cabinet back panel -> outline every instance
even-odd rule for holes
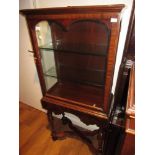
[[[59,80],[63,80],[72,81],[89,84],[94,85],[104,86],[104,80],[105,68],[106,62],[105,57],[97,56],[91,56],[72,54],[62,53],[56,52],[55,55],[57,63],[57,67],[58,75]]]
[[[73,81],[82,83],[86,83],[92,85],[104,86],[105,73],[106,65],[106,59],[109,43],[109,36],[110,32],[106,26],[106,25],[98,21],[94,20],[76,20],[78,21],[73,21],[69,26],[65,27],[60,24],[62,23],[50,23],[52,32],[52,37],[54,49],[56,49],[55,55],[57,67],[57,71],[58,79],[62,81],[64,80],[67,81]],[[66,51],[62,53],[61,54],[61,50]]]

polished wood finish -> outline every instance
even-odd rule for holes
[[[114,104],[114,108],[116,112],[118,108],[119,113],[118,111],[115,117],[115,113],[113,114],[116,119],[117,120],[113,120],[113,123],[121,128],[122,128],[122,134],[120,137],[119,142],[120,144],[117,149],[117,154],[122,155],[134,155],[135,153],[135,96],[134,98],[135,92],[135,82],[134,84],[135,76],[134,62],[135,60],[135,1],[133,1],[133,3],[128,30],[126,41],[123,54],[122,61],[120,66],[119,73],[117,81],[116,90],[114,95],[115,97]]]
[[[125,5],[123,4],[119,4],[115,5],[107,5],[101,6],[103,5],[93,6],[75,6],[61,7],[51,8],[53,9],[49,8],[35,9],[29,9],[21,10],[20,12],[25,15],[37,15],[56,14],[60,14],[64,13],[63,14],[67,13],[69,14],[76,13],[74,14],[85,13],[97,13],[108,12],[113,13],[117,12],[119,13]]]
[[[109,110],[109,99],[110,91],[112,83],[113,73],[116,56],[117,47],[119,35],[120,23],[120,12],[124,5],[113,5],[109,6],[100,6],[83,7],[81,8],[81,12],[77,12],[77,9],[80,10],[80,7],[71,7],[65,8],[66,11],[71,9],[72,14],[65,16],[63,11],[59,12],[62,10],[55,11],[56,9],[48,9],[49,10],[51,10],[51,12],[49,11],[48,13],[47,9],[36,9],[34,11],[33,9],[27,10],[23,10],[20,12],[27,15],[26,17],[29,28],[32,44],[34,51],[34,55],[36,59],[36,65],[38,69],[38,73],[42,89],[43,95],[45,95],[46,91],[45,80],[44,82],[43,71],[41,65],[40,54],[35,33],[35,26],[38,22],[42,20],[53,21],[53,20],[61,24],[65,23],[70,24],[78,20],[83,19],[81,20],[87,19],[101,21],[103,21],[105,24],[108,23],[110,32],[110,35],[108,53],[106,67],[105,81],[105,85],[104,87],[105,91],[103,97],[103,107],[104,112],[108,114]],[[111,22],[111,18],[116,18],[117,22]],[[64,22],[64,18],[66,20],[67,18],[67,22]],[[68,25],[64,24],[65,28]],[[51,14],[52,10],[55,10],[54,11],[53,14],[52,12]],[[44,11],[45,15],[41,13],[43,13]],[[80,15],[80,13],[83,13],[83,14]],[[63,10],[64,8],[61,9]],[[99,12],[102,11],[104,12]],[[29,12],[28,14],[26,13]]]
[[[135,69],[134,65],[133,65],[131,70],[129,86],[127,102],[126,111],[126,122],[125,131],[125,135],[122,148],[121,153],[121,155],[134,155],[135,153]]]
[[[58,98],[61,100],[71,103],[73,106],[73,104],[80,105],[84,107],[85,107],[102,111],[102,109],[103,97],[102,97],[104,92],[102,88],[98,87],[94,87],[87,85],[88,86],[84,85],[71,83],[67,83],[63,82],[64,83],[56,83],[48,92],[47,96],[55,98],[55,99]],[[69,95],[72,94],[72,96]],[[80,93],[77,93],[78,92]]]
[[[133,64],[131,71],[130,77],[129,88],[127,101],[126,112],[126,132],[128,132],[132,134],[135,134],[135,67]]]
[[[127,103],[126,110],[126,114],[129,115],[133,117],[135,116],[135,65],[134,63],[131,69],[130,78],[129,87],[128,94]]]
[[[105,24],[97,20],[90,19],[84,20],[84,19],[73,21],[75,20],[73,20],[66,19],[58,23],[55,23],[51,22],[50,24],[52,31],[53,29],[52,35],[53,45],[56,52],[54,53],[55,55],[55,59],[57,67],[57,75],[58,80],[62,82],[65,81],[69,81],[98,86],[102,86],[103,87],[105,83],[106,61],[106,56],[108,53],[107,49],[109,44],[110,31]],[[67,26],[65,25],[67,22]]]
[[[111,103],[111,90],[114,70],[119,36],[121,19],[120,18],[121,11],[125,5],[106,5],[104,6],[71,7],[59,8],[35,9],[23,10],[19,11],[26,16],[28,26],[34,52],[34,56],[37,69],[42,90],[43,96],[41,100],[43,108],[47,110],[48,119],[53,131],[52,136],[55,141],[58,137],[58,134],[54,128],[53,121],[53,113],[58,114],[63,114],[62,121],[66,120],[68,126],[74,130],[81,138],[86,140],[86,144],[89,141],[84,132],[77,130],[65,116],[63,112],[69,112],[78,116],[82,121],[88,125],[91,124],[95,124],[99,126],[98,132],[96,132],[98,139],[97,153],[102,153],[106,154],[105,149],[109,133],[108,131],[109,127],[109,119]],[[40,50],[38,45],[35,30],[35,26],[41,21],[47,21],[49,24],[52,31],[51,35],[54,49],[54,54],[56,65],[56,69],[58,81],[54,86],[47,91],[43,73]],[[57,46],[57,41],[59,41],[59,46]]]
[[[50,134],[50,130],[47,127],[48,121],[45,113],[31,107],[23,103],[20,103],[20,108],[19,113],[20,117],[19,122],[20,127],[19,138],[19,149],[20,155],[70,155],[92,155],[92,154],[87,145],[82,141],[80,139],[67,137],[64,139],[60,141],[55,141],[51,140]],[[55,118],[55,126],[58,128],[63,127],[58,119]]]
[[[121,155],[134,155],[135,153],[135,136],[131,135],[133,134],[125,133],[123,144],[122,150],[121,151]]]
[[[127,96],[129,81],[129,76],[132,63],[128,63],[128,61],[135,61],[135,2],[133,2],[132,11],[130,16],[130,20],[128,28],[127,37],[126,35],[126,40],[124,48],[123,55],[121,63],[119,70],[119,74],[118,74],[115,97],[115,105],[117,105],[121,107],[123,106],[124,108],[125,109],[127,101]]]

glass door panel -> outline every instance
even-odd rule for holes
[[[80,20],[72,22],[69,26],[65,26],[61,23],[55,22],[40,21],[36,26],[36,32],[39,49],[40,51],[42,67],[47,90],[53,86],[57,81],[62,82],[69,82],[89,85],[96,86],[104,87],[105,80],[106,64],[106,58],[108,54],[109,40],[110,32],[106,26],[106,25],[97,21],[91,20]]]
[[[95,20],[80,20],[76,21],[72,21],[69,25],[65,26],[61,23],[56,23],[54,22],[50,23],[51,28],[53,33],[52,34],[53,43],[51,47],[47,45],[41,48],[45,48],[48,50],[54,49],[55,55],[55,59],[57,66],[57,74],[59,81],[76,82],[83,84],[88,84],[94,86],[99,86],[104,87],[105,79],[106,62],[106,58],[108,54],[109,42],[110,32],[105,24]]]
[[[57,77],[55,64],[54,53],[55,52],[48,52],[46,49],[42,48],[41,47],[45,45],[50,45],[50,46],[52,45],[51,30],[49,25],[47,21],[42,21],[38,23],[35,28],[36,32],[37,39],[40,52],[41,58],[42,67],[44,76],[45,84],[46,84],[46,88],[47,90],[53,86],[57,81],[56,77]],[[52,48],[51,50],[53,50]]]

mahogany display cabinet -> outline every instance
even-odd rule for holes
[[[55,140],[63,136],[54,128],[53,113],[58,114],[62,114],[62,120],[64,124],[66,124],[78,134],[88,145],[92,144],[87,135],[97,135],[98,141],[98,147],[95,148],[96,154],[101,153],[103,154],[106,147],[106,139],[108,132],[108,127],[111,109],[112,109],[111,102],[111,90],[117,50],[120,29],[121,17],[120,19],[121,12],[125,5],[120,4],[118,5],[92,6],[64,7],[53,8],[31,9],[21,10],[20,13],[25,15],[33,48],[34,58],[39,78],[43,96],[41,100],[42,106],[47,112],[48,119],[51,126],[52,133],[52,138]],[[90,133],[87,131],[81,131],[74,126],[69,118],[64,115],[66,111],[79,117],[81,121],[88,125],[91,124],[95,124],[100,128]]]

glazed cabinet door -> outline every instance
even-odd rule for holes
[[[117,9],[112,12],[105,10],[105,12],[100,12],[93,10],[92,12],[87,10],[80,13],[79,10],[74,12],[68,11],[67,9],[63,12],[59,13],[55,10],[50,12],[45,12],[45,14],[32,12],[32,13],[27,12],[27,21],[30,33],[32,44],[33,45],[35,62],[37,67],[39,77],[43,95],[45,95],[47,91],[57,83],[62,83],[66,82],[73,83],[79,83],[77,84],[92,86],[96,88],[102,89],[101,97],[102,102],[100,106],[104,112],[108,114],[110,105],[110,98],[113,75],[115,63],[117,47],[119,35],[120,23],[119,12],[123,6],[121,6],[117,11]]]

